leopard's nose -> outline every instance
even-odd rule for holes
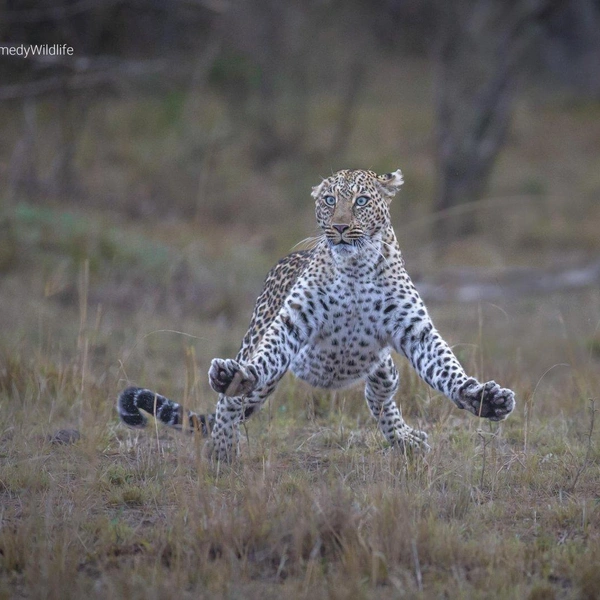
[[[346,224],[332,224],[332,227],[337,230],[340,234],[342,234],[347,230],[348,230],[350,226]]]

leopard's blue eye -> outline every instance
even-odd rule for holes
[[[324,197],[324,201],[326,205],[331,206],[335,206],[336,202],[336,200],[334,196],[329,195]]]
[[[361,207],[366,205],[370,200],[371,199],[367,196],[360,196],[356,198],[355,203],[357,206]]]

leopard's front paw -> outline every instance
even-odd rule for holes
[[[483,384],[478,383],[476,380],[470,380],[460,389],[459,398],[457,403],[460,408],[467,409],[475,415],[495,421],[500,421],[505,419],[515,408],[515,396],[512,390],[500,387],[494,380]]]
[[[220,359],[216,358],[212,360],[209,372],[209,381],[212,389],[218,393],[223,394],[229,397],[237,397],[250,394],[255,388],[257,384],[257,375],[255,370],[252,366],[243,367],[236,361],[232,359]]]

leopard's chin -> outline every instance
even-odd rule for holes
[[[330,241],[329,244],[331,252],[336,256],[341,257],[351,257],[356,256],[359,252],[358,246],[354,243],[342,241],[335,243],[337,242]]]

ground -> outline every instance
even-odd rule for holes
[[[239,463],[217,467],[203,458],[203,441],[158,427],[134,432],[119,424],[114,407],[117,391],[131,381],[151,385],[199,409],[209,409],[216,399],[207,386],[205,373],[210,356],[233,352],[246,319],[196,319],[165,307],[159,286],[154,296],[141,301],[109,264],[83,262],[70,287],[68,273],[45,271],[33,233],[45,217],[29,213],[21,220],[23,247],[19,268],[4,277],[0,431],[2,519],[0,534],[0,593],[5,597],[171,597],[174,589],[183,597],[393,597],[596,598],[599,587],[600,529],[598,429],[590,411],[599,409],[597,326],[600,319],[600,298],[597,289],[574,295],[517,300],[500,308],[489,304],[432,306],[433,316],[471,373],[515,388],[519,404],[515,414],[498,426],[465,414],[424,385],[399,357],[403,382],[400,400],[408,421],[429,432],[433,450],[426,456],[407,457],[388,449],[366,409],[360,389],[324,395],[286,377],[271,404],[249,424]],[[144,240],[114,224],[101,230],[131,241],[130,261],[144,261]],[[107,285],[122,286],[122,307],[106,309],[100,300]],[[72,444],[59,444],[52,436],[66,428],[77,428],[82,438]],[[49,234],[42,252],[47,256],[48,247],[69,242],[58,233]],[[179,235],[183,247],[167,246],[164,261],[186,248],[185,235]]]
[[[0,226],[0,598],[316,598],[599,598],[600,581],[600,447],[598,440],[600,397],[600,293],[596,287],[576,292],[485,302],[429,304],[432,317],[469,372],[480,379],[493,379],[516,391],[518,408],[505,423],[491,424],[460,411],[421,382],[407,364],[397,356],[402,378],[399,400],[408,423],[428,432],[432,453],[408,457],[389,449],[368,413],[360,388],[327,395],[286,377],[268,406],[242,430],[242,456],[233,466],[215,465],[204,459],[203,440],[158,427],[133,432],[119,424],[114,401],[127,384],[145,385],[205,412],[216,404],[205,377],[211,357],[235,355],[264,275],[275,260],[312,231],[310,188],[330,165],[304,188],[305,203],[262,226],[249,201],[227,221],[128,217],[117,208],[30,201],[14,195],[8,220]],[[506,265],[567,266],[598,256],[597,108],[519,104],[509,142],[492,181],[492,201],[482,205],[479,236],[454,243],[440,262],[434,257],[427,206],[420,202],[432,192],[430,140],[418,134],[431,122],[415,100],[391,128],[382,104],[377,115],[363,107],[358,117],[365,129],[385,133],[355,149],[348,166],[364,166],[358,154],[382,147],[377,164],[406,170],[407,187],[392,204],[393,221],[415,281],[452,264],[501,269]],[[125,150],[135,137],[123,126]],[[566,154],[564,139],[575,130]]]

